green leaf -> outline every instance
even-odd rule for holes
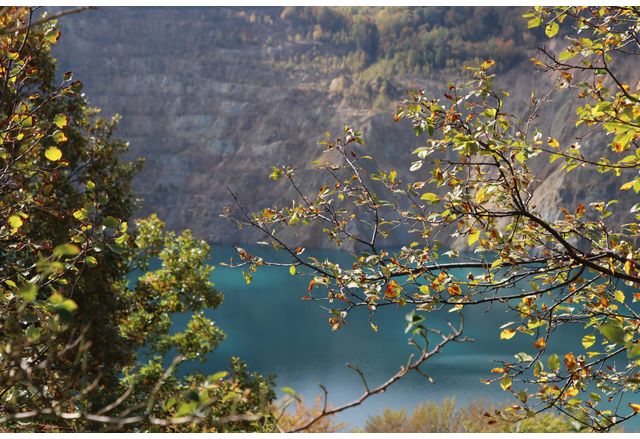
[[[541,17],[536,17],[529,20],[528,19],[527,26],[529,28],[534,28],[540,26],[543,22],[543,21]]]
[[[634,358],[640,356],[640,343],[635,343],[628,347],[627,348],[627,357],[630,358]]]
[[[289,387],[285,387],[281,388],[281,391],[291,396],[295,399],[299,401],[300,401],[300,398],[294,390],[295,389],[293,389]]]
[[[557,22],[553,21],[549,23],[548,23],[545,28],[545,33],[548,38],[552,38],[557,34],[559,30],[559,26]]]
[[[226,371],[221,371],[211,375],[208,377],[208,381],[212,382],[221,380],[221,379],[225,378],[228,374],[228,372]]]
[[[510,389],[512,385],[512,381],[510,377],[503,377],[500,381],[500,385],[503,390],[505,390],[505,391]]]
[[[27,302],[32,302],[36,299],[38,290],[38,287],[34,284],[29,284],[26,286],[18,292],[18,294],[21,298]]]
[[[624,343],[625,332],[619,324],[612,322],[603,325],[598,328],[599,332],[610,342],[620,344]]]
[[[116,218],[112,216],[108,216],[104,219],[103,224],[107,227],[113,229],[117,229],[119,226],[119,220]]]
[[[76,246],[72,244],[61,244],[63,245],[56,246],[56,247],[53,252],[54,257],[69,256],[74,256],[80,253],[80,249]]]
[[[45,152],[45,156],[48,160],[53,161],[58,161],[62,157],[62,153],[60,149],[54,146],[50,146]]]
[[[421,285],[419,288],[419,290],[422,294],[426,295],[430,294],[430,290],[429,286],[425,285]]]
[[[564,51],[559,54],[559,61],[563,62],[574,57],[577,53],[569,51]]]
[[[437,203],[440,199],[441,198],[437,195],[433,193],[425,193],[421,195],[421,200],[423,200],[427,201],[431,203]]]
[[[177,417],[181,417],[186,416],[192,413],[196,409],[198,405],[198,401],[191,401],[189,402],[180,404],[175,416]]]
[[[556,371],[559,370],[560,366],[560,359],[558,355],[557,354],[553,354],[549,357],[548,361],[548,365],[549,367],[552,371]]]
[[[296,273],[296,267],[295,265],[291,265],[289,268],[289,272],[293,277]]]
[[[49,302],[54,310],[64,319],[70,319],[73,313],[77,310],[78,306],[74,301],[70,299],[66,299],[58,293],[55,293],[49,297]]]

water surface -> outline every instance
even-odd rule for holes
[[[318,382],[328,387],[330,404],[335,406],[357,398],[362,392],[362,385],[356,373],[346,367],[346,362],[358,365],[367,376],[370,388],[380,384],[399,369],[413,349],[407,343],[405,315],[410,309],[401,307],[380,309],[374,321],[380,329],[376,333],[370,329],[365,308],[355,310],[344,327],[333,332],[327,322],[329,315],[319,303],[300,300],[306,293],[309,277],[291,276],[286,268],[259,268],[250,285],[246,284],[240,270],[218,266],[220,262],[227,262],[238,255],[232,247],[213,247],[213,262],[217,267],[212,276],[217,288],[225,294],[224,301],[220,307],[207,313],[227,334],[227,338],[203,365],[196,366],[205,373],[211,373],[228,368],[230,356],[238,356],[249,364],[250,369],[267,375],[276,373],[278,388],[289,386],[311,403],[320,392]],[[469,343],[451,343],[438,355],[427,361],[422,369],[433,378],[433,384],[414,371],[383,394],[373,396],[360,406],[341,413],[337,418],[347,424],[347,429],[362,427],[368,415],[381,413],[384,408],[411,409],[421,401],[454,397],[459,404],[476,399],[483,399],[498,403],[514,401],[497,384],[485,385],[479,380],[489,377],[495,360],[512,360],[515,353],[523,351],[534,354],[531,338],[519,333],[509,341],[499,341],[499,326],[516,318],[503,308],[485,306],[465,312],[465,333],[476,341]],[[580,346],[580,327],[567,329],[548,346],[550,351],[563,345]],[[350,255],[316,250],[313,256],[337,258],[346,262]],[[434,326],[443,326],[442,315],[429,317]],[[251,252],[269,254],[268,250],[251,248]],[[185,316],[174,323],[179,326],[187,320]],[[454,314],[444,315],[455,321]]]

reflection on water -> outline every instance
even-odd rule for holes
[[[214,262],[217,266],[212,279],[225,296],[223,304],[217,309],[209,311],[209,315],[229,336],[204,364],[193,365],[206,373],[213,373],[227,367],[230,356],[238,356],[247,362],[250,368],[265,374],[276,374],[278,387],[291,386],[310,403],[320,393],[319,382],[328,388],[331,405],[338,405],[358,397],[362,392],[361,382],[355,373],[346,367],[346,362],[358,365],[367,376],[370,387],[377,385],[399,369],[411,352],[404,329],[404,316],[410,310],[389,307],[379,311],[375,321],[379,328],[378,333],[370,330],[367,320],[367,310],[359,309],[349,316],[348,324],[338,331],[332,331],[327,323],[328,313],[317,303],[299,300],[305,293],[310,278],[290,275],[287,269],[259,268],[250,285],[246,285],[240,271],[218,266],[219,261],[226,262],[237,255],[232,247],[214,247]],[[384,408],[410,409],[423,400],[439,400],[453,395],[459,403],[480,398],[497,402],[508,402],[510,396],[501,390],[497,384],[485,385],[479,379],[488,377],[496,359],[512,359],[516,352],[534,353],[530,338],[520,333],[508,341],[499,341],[499,326],[516,318],[503,308],[493,306],[465,311],[465,334],[476,341],[469,343],[448,344],[441,353],[427,362],[423,368],[435,381],[430,383],[418,373],[412,373],[382,394],[371,397],[363,405],[339,414],[338,420],[347,423],[348,429],[362,426],[367,415],[381,413]],[[580,327],[566,329],[548,345],[550,353],[563,345],[580,346]],[[348,255],[316,250],[315,257],[329,256],[347,261]],[[430,325],[442,327],[443,319],[428,315]],[[624,426],[627,431],[638,428],[635,422]],[[187,322],[185,316],[174,323],[179,326]],[[455,315],[446,315],[455,322]],[[264,249],[252,251],[265,253]]]

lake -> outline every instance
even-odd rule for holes
[[[224,293],[224,301],[220,307],[207,313],[227,334],[227,338],[205,363],[191,366],[209,374],[228,368],[230,356],[237,356],[247,362],[250,369],[265,374],[276,374],[278,388],[291,387],[310,404],[321,392],[317,383],[323,383],[328,388],[330,404],[335,406],[357,398],[362,394],[362,385],[355,372],[345,366],[347,362],[357,365],[366,373],[370,388],[376,386],[398,370],[411,352],[404,329],[405,317],[410,308],[387,308],[379,310],[375,320],[380,330],[374,332],[369,328],[366,309],[358,309],[349,317],[347,325],[333,332],[327,322],[329,315],[318,303],[300,300],[306,294],[309,278],[304,276],[291,276],[286,268],[259,268],[250,285],[246,284],[240,270],[220,266],[219,262],[228,262],[231,257],[238,259],[234,248],[226,246],[213,246],[213,260],[216,268],[212,276],[217,288]],[[338,414],[337,419],[347,424],[346,430],[362,426],[369,415],[382,413],[384,408],[411,409],[422,401],[454,397],[459,404],[475,399],[483,399],[495,402],[513,402],[509,394],[502,391],[498,384],[485,385],[480,380],[488,377],[496,359],[512,360],[515,353],[523,351],[533,354],[532,339],[520,333],[508,341],[499,341],[499,326],[517,318],[502,308],[485,306],[465,312],[465,334],[475,339],[472,343],[451,343],[438,355],[427,361],[422,369],[435,379],[433,384],[414,371],[383,394],[373,396],[360,406]],[[565,343],[580,347],[580,327],[567,330],[548,345],[549,352]],[[312,254],[319,258],[328,257],[343,261],[349,261],[349,254],[316,249]],[[268,249],[245,246],[251,253],[265,256],[275,254]],[[188,316],[181,316],[174,321],[178,327],[186,322]],[[443,320],[431,315],[433,325],[442,327]],[[625,424],[625,430],[629,431],[632,424]]]

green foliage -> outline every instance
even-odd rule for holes
[[[224,333],[204,315],[204,310],[218,306],[223,298],[210,281],[209,246],[186,231],[180,234],[164,231],[164,225],[155,215],[135,222],[135,231],[128,227],[135,204],[130,181],[142,162],[129,163],[119,160],[129,144],[112,138],[118,120],[97,118],[98,109],[88,108],[80,83],[68,73],[58,82],[50,50],[61,34],[50,19],[36,25],[33,8],[7,7],[0,12],[0,126],[0,187],[0,299],[4,311],[0,317],[0,425],[7,430],[51,431],[86,431],[106,428],[163,431],[219,431],[260,430],[272,424],[268,407],[274,397],[272,381],[250,372],[240,360],[234,358],[229,374],[214,377],[178,372],[180,365],[187,360],[202,360],[224,339]],[[190,313],[191,319],[181,331],[170,327],[173,314]],[[132,287],[128,277],[133,270],[141,274]],[[162,357],[176,355],[170,366]],[[147,272],[150,265],[158,263],[160,268]]]
[[[544,413],[528,418],[520,420],[512,420],[501,417],[503,410],[497,408],[493,405],[481,400],[471,402],[464,406],[456,407],[455,399],[445,399],[439,403],[428,401],[422,403],[415,407],[410,415],[403,409],[399,410],[385,409],[382,415],[371,416],[365,421],[364,431],[368,433],[496,433],[532,432],[541,433],[576,432],[575,426],[567,416],[549,413]]]
[[[325,50],[296,55],[277,61],[284,66],[333,76],[349,74],[354,81],[344,94],[349,100],[381,107],[399,96],[403,77],[409,76],[445,76],[450,72],[478,59],[489,58],[497,60],[500,71],[526,58],[521,49],[525,43],[533,43],[539,36],[517,25],[523,10],[518,8],[464,7],[285,7],[278,18],[289,35],[299,35],[298,42],[311,41],[323,44]]]

